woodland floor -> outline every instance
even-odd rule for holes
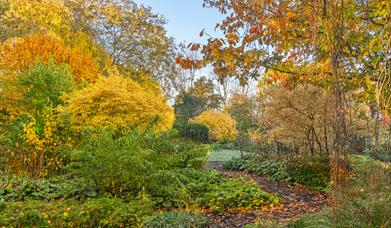
[[[212,221],[212,227],[242,227],[247,224],[262,223],[266,223],[271,222],[279,224],[286,224],[290,221],[298,219],[302,215],[316,212],[320,210],[329,203],[329,199],[326,193],[318,192],[301,185],[289,183],[284,181],[280,182],[272,181],[265,177],[238,171],[230,171],[222,170],[221,162],[209,162],[208,167],[215,169],[222,173],[224,175],[230,177],[240,177],[257,182],[264,191],[277,195],[282,199],[282,203],[276,206],[266,206],[254,211],[240,211],[221,214],[206,214]]]

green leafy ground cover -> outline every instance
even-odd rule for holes
[[[252,210],[264,205],[279,204],[279,198],[262,190],[256,183],[243,180],[239,178],[228,178],[221,175],[216,171],[205,168],[205,164],[209,157],[211,148],[206,145],[179,143],[173,139],[175,133],[157,135],[151,133],[135,131],[125,135],[121,135],[116,132],[108,130],[88,130],[79,136],[80,145],[76,148],[66,152],[66,158],[68,163],[63,169],[61,174],[52,177],[32,179],[23,175],[2,174],[0,180],[0,226],[13,227],[27,227],[31,226],[42,227],[92,227],[99,226],[104,227],[139,226],[162,211],[183,210],[199,211],[206,210],[221,213],[233,209]],[[159,219],[155,218],[154,222],[170,220],[183,220],[184,215],[167,215],[168,218]]]

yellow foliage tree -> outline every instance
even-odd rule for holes
[[[83,53],[79,48],[68,48],[59,40],[52,36],[44,34],[34,34],[21,39],[9,39],[2,47],[0,54],[0,67],[11,72],[24,72],[33,66],[38,62],[48,63],[51,58],[55,61],[56,64],[67,63],[70,67],[75,81],[79,83],[86,81],[91,83],[96,81],[100,73],[100,69],[94,59],[90,55]]]
[[[87,24],[94,24],[89,21],[96,17],[83,15],[91,10],[84,9],[88,7],[82,2],[85,0],[74,0],[70,1],[58,0],[0,0],[0,39],[2,43],[11,38],[19,38],[34,34],[48,34],[62,41],[69,47],[76,48],[84,53],[90,54],[102,68],[108,71],[113,67],[112,62],[109,55],[103,47],[95,42],[94,33],[89,31]]]
[[[93,85],[68,95],[65,99],[67,106],[62,108],[63,111],[69,113],[74,122],[75,126],[97,126],[110,127],[121,130],[126,130],[136,128],[144,129],[150,126],[156,132],[160,132],[168,130],[172,127],[174,120],[174,114],[173,110],[167,103],[165,98],[162,94],[143,87],[134,80],[116,75],[105,78],[101,78]]]
[[[193,122],[206,125],[208,127],[209,131],[209,136],[211,140],[220,141],[229,140],[233,140],[237,134],[236,126],[236,122],[229,114],[225,112],[221,112],[205,111],[198,116],[194,118]]]
[[[5,8],[2,15],[0,15],[0,32],[1,30],[0,38],[3,42],[11,37],[21,37],[35,33],[47,33],[55,36],[61,39],[70,39],[72,27],[72,16],[70,10],[64,5],[65,1],[57,0],[8,0],[4,2]]]

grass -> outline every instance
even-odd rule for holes
[[[240,152],[239,150],[221,149],[223,150],[213,151],[209,159],[209,162],[224,162],[229,160],[233,158],[239,158],[240,156]]]

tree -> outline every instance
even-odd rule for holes
[[[75,81],[80,84],[85,81],[91,83],[96,81],[101,71],[93,58],[88,54],[83,53],[77,49],[70,48],[65,45],[59,40],[52,36],[41,34],[31,35],[17,40],[11,39],[3,45],[0,51],[0,66],[5,72],[9,72],[11,74],[14,72],[25,72],[30,68],[39,62],[47,64],[51,58],[57,64],[67,63],[69,66]]]
[[[103,46],[109,55],[113,64],[126,68],[136,69],[141,74],[149,74],[154,79],[159,82],[164,82],[165,78],[175,73],[175,61],[173,40],[167,36],[164,26],[166,22],[162,16],[153,13],[151,9],[139,6],[133,0],[101,0],[97,1],[83,0],[65,0],[65,4],[71,12],[74,26],[88,33],[99,45]]]
[[[260,126],[259,127],[260,117],[259,117],[261,110],[260,103],[257,96],[253,96],[244,94],[237,93],[232,96],[227,105],[226,109],[235,120],[236,120],[238,133],[236,139],[238,145],[242,155],[251,141],[250,132],[258,131]]]
[[[222,106],[225,107],[227,106],[230,100],[236,94],[242,93],[243,94],[248,94],[249,90],[248,91],[249,85],[249,84],[245,85],[241,85],[239,81],[237,79],[229,77],[224,78],[220,79],[218,76],[214,74],[213,81],[214,81],[215,89],[217,93],[221,97],[222,101]]]
[[[200,114],[204,111],[206,110],[206,104],[205,100],[199,97],[197,97],[185,92],[183,92],[176,97],[176,101],[174,107],[176,115],[179,119],[184,120],[185,122],[194,117]]]
[[[389,38],[389,32],[379,43],[377,34],[381,33],[386,27],[391,7],[388,0],[366,1],[347,0],[283,1],[257,0],[253,1],[241,0],[234,1],[218,0],[204,0],[205,7],[214,7],[224,14],[230,12],[224,21],[216,26],[224,32],[224,38],[209,38],[207,44],[202,46],[203,60],[194,60],[190,62],[203,65],[211,64],[214,69],[215,73],[226,77],[235,76],[243,83],[250,77],[257,77],[264,68],[286,73],[291,77],[304,81],[309,77],[326,74],[335,98],[335,116],[333,125],[335,138],[335,142],[333,146],[333,179],[336,184],[340,183],[339,178],[346,174],[347,161],[345,157],[346,143],[345,104],[343,100],[347,82],[361,80],[373,65],[366,64],[370,58],[359,58],[369,51],[369,56],[376,55],[379,45]],[[369,43],[375,44],[369,49],[361,49]],[[320,64],[324,67],[309,67],[307,66]],[[201,47],[197,44],[193,44],[193,48]],[[372,80],[378,79],[368,76]]]
[[[52,0],[46,0],[42,1],[34,0],[0,0],[0,8],[2,13],[0,17],[0,38],[2,43],[11,38],[21,37],[39,33],[47,33],[55,36],[61,39],[71,39],[72,23],[72,18],[70,12],[64,4],[64,1]]]
[[[232,97],[229,101],[226,107],[226,109],[238,123],[241,121],[243,122],[243,126],[239,128],[241,128],[245,130],[252,127],[257,125],[259,122],[259,116],[261,111],[260,104],[260,103],[257,96],[248,95],[237,93],[232,96]]]
[[[190,50],[186,47],[185,43],[180,43],[180,44],[176,46],[176,51],[175,49],[176,56],[176,60],[175,58],[176,63],[175,67],[176,71],[176,74],[169,77],[168,78],[174,94],[181,94],[189,91],[190,88],[193,87],[194,83],[198,77],[198,69],[192,68],[188,68],[186,69],[180,66],[179,61],[182,59],[189,59],[198,58],[200,55],[199,51],[194,51]]]
[[[175,107],[175,111],[179,117],[186,121],[200,114],[206,110],[217,110],[221,105],[222,99],[214,90],[214,85],[212,80],[204,77],[200,77],[197,81],[194,82],[193,86],[188,89],[188,92],[184,91],[177,96],[176,101],[174,107]]]
[[[206,104],[206,109],[216,110],[216,109],[220,108],[222,100],[222,99],[214,90],[214,85],[212,80],[205,77],[200,77],[199,79],[195,81],[193,86],[189,88],[189,94],[202,99]]]
[[[330,154],[333,143],[333,133],[332,129],[333,117],[332,113],[334,101],[330,93],[318,87],[307,84],[308,85],[299,85],[293,89],[285,88],[280,85],[274,85],[267,89],[267,96],[264,105],[264,112],[261,119],[268,128],[267,134],[270,141],[277,142],[300,148],[305,152],[309,151],[313,154],[317,152]]]
[[[143,129],[150,128],[157,132],[167,131],[172,128],[174,120],[174,114],[172,108],[167,104],[166,100],[162,94],[143,87],[134,80],[114,75],[107,78],[100,78],[95,84],[81,90],[76,91],[65,98],[66,106],[61,109],[64,113],[69,113],[73,121],[75,126],[95,126],[110,127],[119,130],[127,130],[136,128]]]
[[[167,79],[176,76],[175,61],[175,47],[172,39],[167,36],[164,28],[165,20],[162,16],[152,13],[151,9],[140,6],[130,0],[102,0],[96,1],[82,0],[0,0],[0,37],[3,42],[7,40],[37,34],[48,34],[60,40],[70,47],[93,57],[102,69],[103,74],[108,75],[119,70],[125,77],[129,69],[137,71],[137,75],[147,74],[167,89]]]
[[[202,113],[199,116],[195,117],[193,121],[196,123],[202,124],[208,127],[210,140],[217,141],[224,141],[233,140],[235,137],[237,133],[236,126],[236,121],[228,114],[224,112],[218,112],[206,111]]]

